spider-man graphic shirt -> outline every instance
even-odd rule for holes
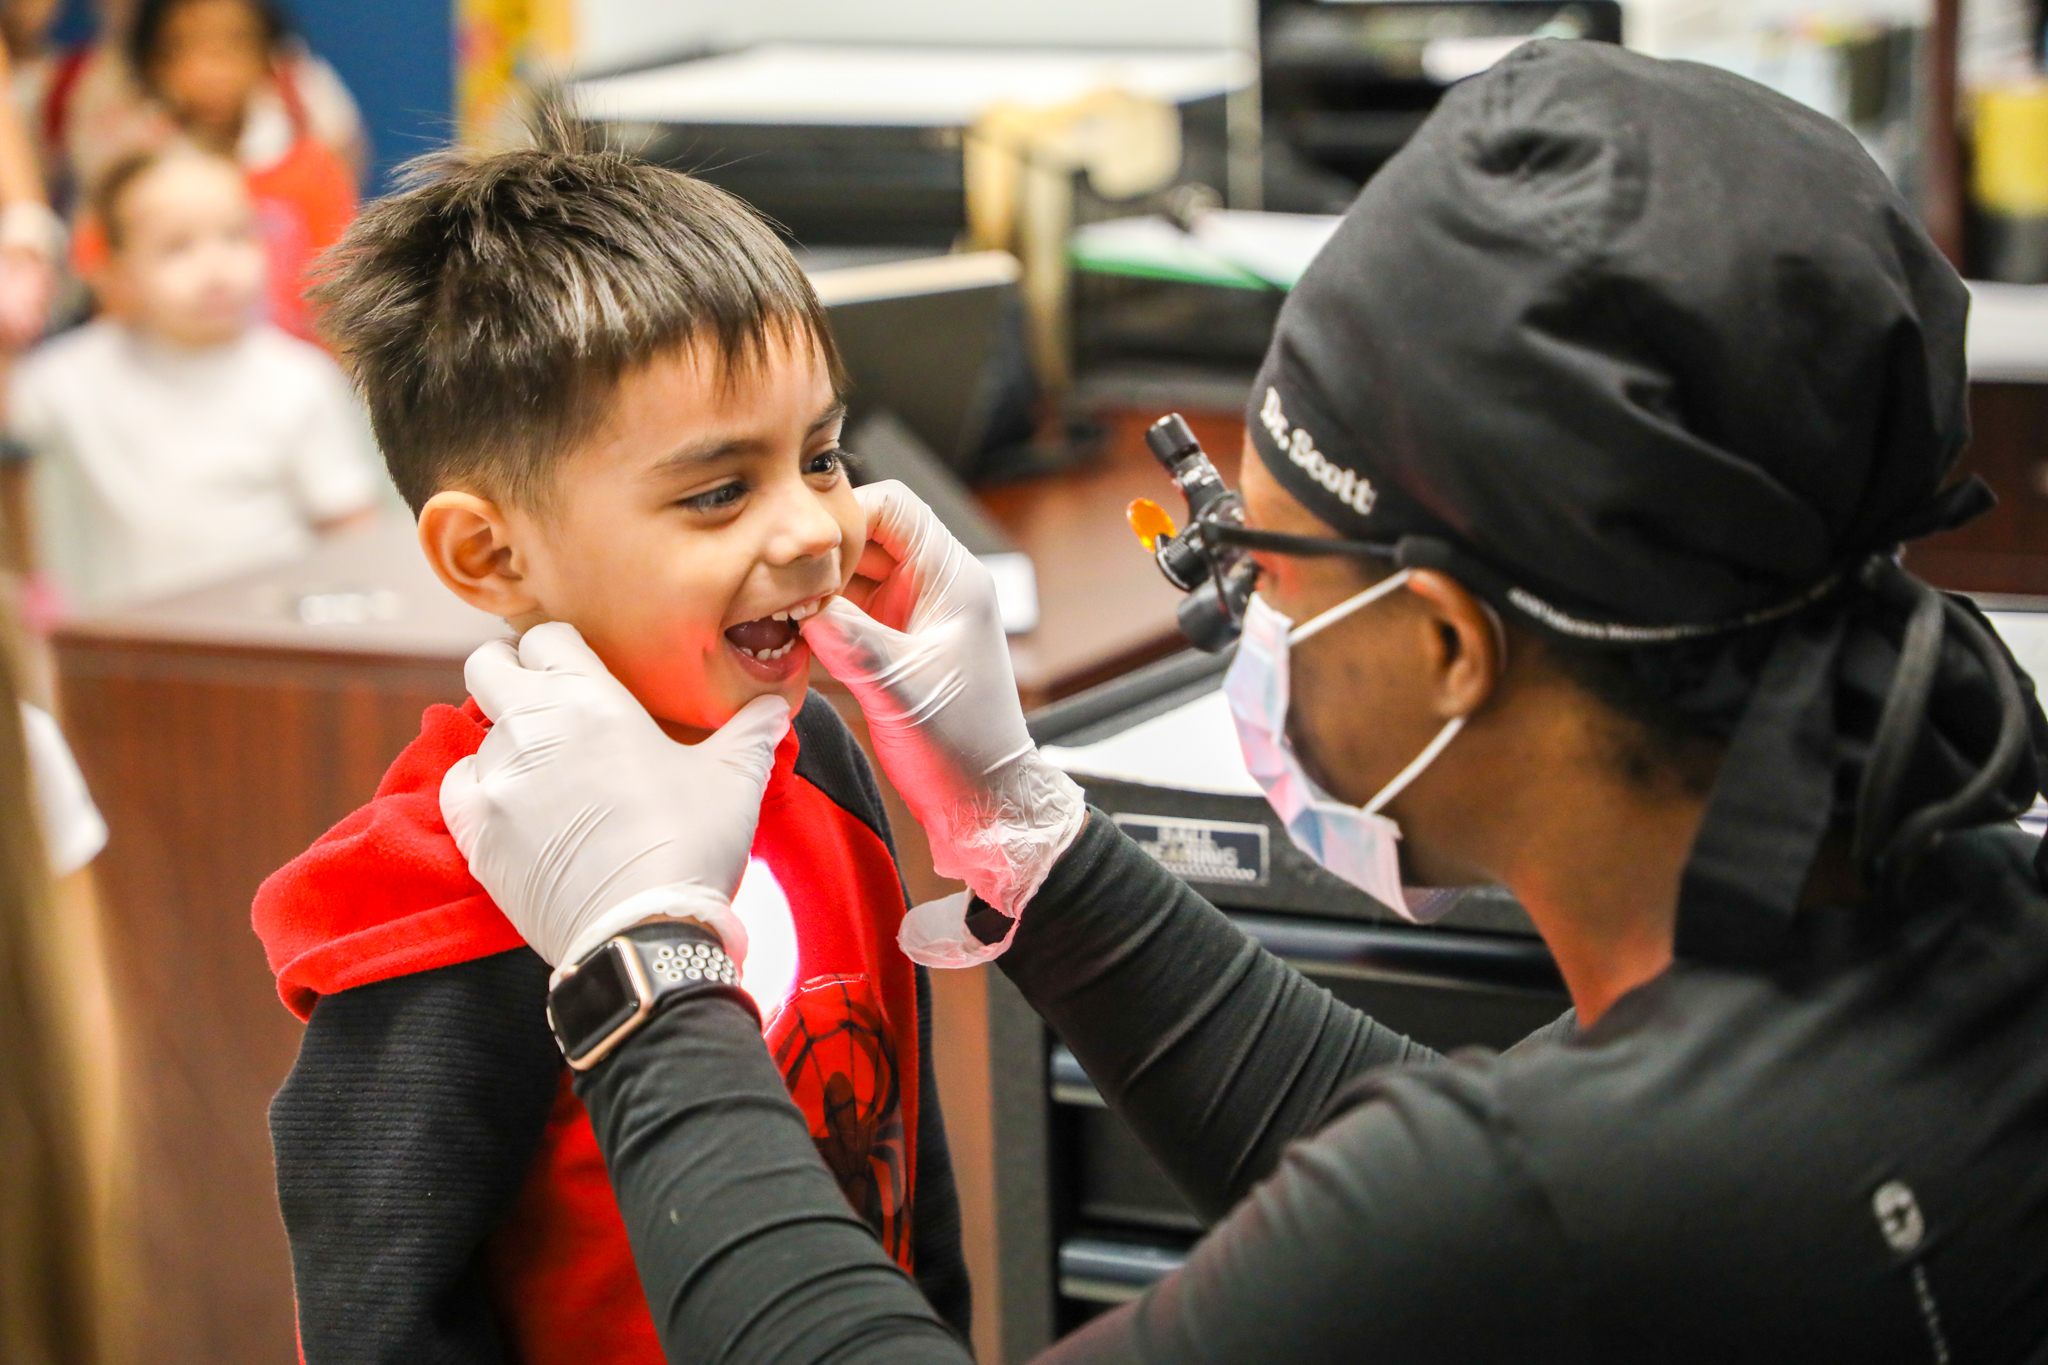
[[[895,944],[904,901],[896,864],[878,829],[879,803],[829,794],[798,756],[813,741],[861,761],[835,716],[815,695],[777,752],[737,908],[751,938],[742,984],[761,1010],[767,1047],[845,1198],[906,1273],[919,1270],[913,1217],[918,1185],[921,1067],[917,973]],[[348,1259],[322,1249],[336,1233],[332,1211],[294,1219],[296,1172],[308,1169],[340,1181],[364,1154],[331,1124],[292,1124],[290,1115],[343,1073],[377,1078],[379,1059],[342,1040],[321,1039],[323,1011],[360,1013],[377,991],[406,992],[398,982],[528,949],[468,872],[439,815],[438,787],[449,766],[481,745],[489,725],[473,703],[429,709],[420,735],[391,766],[376,797],[264,883],[253,914],[287,1007],[311,1023],[298,1065],[273,1107],[273,1132],[299,1290],[302,1357],[363,1358],[348,1323],[329,1323],[307,1305]],[[502,1141],[533,1154],[493,1224],[478,1233],[467,1278],[483,1285],[504,1359],[526,1362],[644,1362],[663,1360],[592,1127],[558,1055],[538,1131],[504,1132]],[[390,1050],[384,1032],[373,1025],[370,1049]],[[873,786],[862,764],[853,785]],[[447,1302],[417,1310],[448,1316]]]

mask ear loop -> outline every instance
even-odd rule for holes
[[[1361,809],[1367,814],[1376,814],[1424,772],[1461,731],[1469,717],[1457,716],[1448,721],[1425,749]],[[1320,614],[1288,634],[1289,648],[1349,615],[1405,586],[1412,576],[1412,570],[1402,569],[1387,579]],[[1483,603],[1494,632],[1502,668],[1506,660],[1507,638],[1503,621],[1491,605]]]
[[[1458,716],[1450,719],[1426,748],[1363,808],[1367,814],[1376,814],[1427,769],[1463,728],[1470,716]],[[1507,650],[1507,638],[1503,620],[1490,604],[1481,602],[1494,631],[1501,666],[1504,670]]]
[[[1412,575],[1412,570],[1403,569],[1384,580],[1329,609],[1290,631],[1287,638],[1290,647],[1300,643],[1353,613],[1387,596],[1405,586]]]
[[[1457,716],[1448,721],[1426,748],[1362,808],[1367,815],[1376,814],[1426,770],[1464,727],[1467,717]]]

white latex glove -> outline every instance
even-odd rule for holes
[[[575,963],[614,935],[654,918],[689,918],[717,931],[737,967],[745,962],[746,932],[731,903],[745,870],[776,747],[789,727],[790,711],[781,697],[758,697],[704,742],[691,746],[672,741],[567,623],[532,627],[517,644],[498,640],[475,650],[464,669],[468,689],[494,725],[477,754],[457,762],[444,777],[439,799],[446,823],[473,874],[528,943],[554,967]]]
[[[992,581],[985,569],[901,482],[886,481],[856,490],[867,515],[867,539],[896,562],[863,610],[836,596],[800,627],[809,646],[828,671],[850,689],[865,713],[877,758],[929,837],[935,868],[942,876],[962,878],[981,899],[1015,920],[1086,822],[1085,800],[1076,783],[1041,758],[1026,729]],[[912,959],[933,966],[963,966],[995,957],[1008,946],[1016,927],[998,944],[984,945],[964,928],[965,900],[957,897],[919,907],[906,919],[899,941]]]

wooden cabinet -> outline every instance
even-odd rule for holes
[[[129,1304],[135,1359],[171,1365],[290,1361],[295,1356],[290,1267],[272,1179],[266,1105],[295,1058],[301,1028],[280,1002],[248,915],[259,882],[370,795],[388,762],[416,732],[425,706],[463,698],[461,660],[503,624],[465,608],[432,579],[405,525],[331,543],[310,560],[154,605],[73,624],[55,640],[64,724],[111,834],[97,869],[129,1110],[120,1126],[130,1167],[133,1291]]]
[[[2048,594],[2048,383],[1982,382],[1971,385],[1970,403],[1972,439],[1962,458],[1961,470],[1982,475],[2000,497],[1998,507],[1974,524],[1922,542],[1908,551],[1908,567],[1938,586],[1982,592]]]

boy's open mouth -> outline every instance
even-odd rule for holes
[[[820,595],[763,617],[735,625],[724,632],[726,639],[741,653],[761,662],[771,662],[788,656],[800,638],[799,623],[821,608],[828,595]]]

